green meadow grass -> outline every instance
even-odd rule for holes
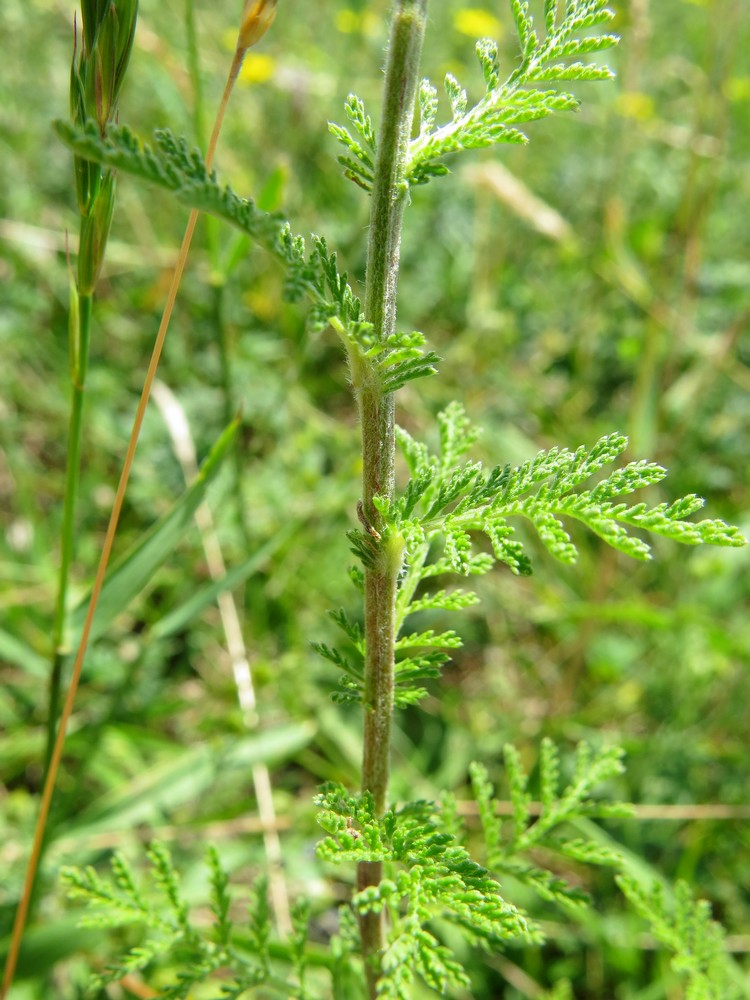
[[[80,930],[58,879],[60,865],[104,864],[116,847],[140,867],[143,841],[154,833],[170,845],[189,901],[205,900],[204,844],[212,839],[237,884],[248,884],[266,867],[250,773],[259,762],[270,769],[289,894],[308,896],[317,915],[345,896],[343,882],[322,879],[312,798],[324,780],[358,787],[361,740],[359,710],[331,702],[336,676],[309,643],[336,641],[328,608],[358,609],[345,571],[362,475],[356,419],[339,344],[330,333],[307,333],[303,308],[282,301],[282,269],[225,227],[201,221],[159,376],[181,399],[201,461],[238,411],[240,428],[207,491],[242,621],[257,696],[258,728],[248,733],[237,698],[200,537],[190,520],[203,493],[185,493],[184,475],[158,408],[148,413],[114,555],[120,566],[85,669],[51,818],[44,864],[12,1000],[82,996],[87,971],[110,946],[100,930]],[[708,514],[748,528],[747,180],[750,79],[742,57],[750,42],[750,18],[740,5],[663,0],[658,4],[616,3],[615,82],[585,88],[581,113],[530,127],[533,142],[455,161],[455,177],[414,190],[401,254],[400,327],[423,330],[442,361],[440,374],[400,393],[399,420],[414,435],[433,439],[434,416],[456,397],[485,432],[473,451],[484,463],[519,462],[558,443],[589,443],[616,427],[630,435],[629,460],[648,457],[671,469],[667,485],[649,488],[652,504],[693,491],[708,498]],[[501,748],[510,740],[532,770],[545,735],[570,752],[581,739],[625,746],[627,770],[611,787],[616,798],[656,806],[722,804],[725,818],[610,820],[600,825],[641,871],[684,880],[712,903],[744,968],[750,927],[747,706],[750,697],[747,552],[656,543],[654,561],[635,564],[580,531],[576,568],[553,564],[531,532],[523,536],[537,572],[520,580],[501,569],[475,583],[482,602],[463,616],[463,643],[421,707],[400,712],[394,735],[391,799],[469,797],[469,763],[484,761],[501,799],[508,796]],[[70,154],[50,130],[52,118],[67,118],[73,8],[60,0],[3,0],[0,37],[9,38],[0,73],[0,343],[0,788],[0,951],[11,929],[44,768],[52,626],[58,579],[70,392],[68,361],[69,247],[79,226]],[[294,220],[295,232],[324,231],[357,288],[363,280],[368,200],[342,177],[326,122],[336,119],[351,88],[377,109],[387,22],[386,2],[314,5],[282,0],[274,28],[249,61],[230,110],[217,161],[223,181]],[[140,384],[187,213],[154,189],[120,177],[112,232],[93,308],[69,606],[80,609],[88,593]],[[576,1000],[658,1000],[680,996],[680,981],[606,873],[570,867],[596,899],[596,912],[574,921],[538,906],[549,942],[488,959],[465,951],[474,998],[536,998],[567,978]],[[237,11],[231,3],[196,4],[199,107],[182,2],[143,3],[119,116],[144,137],[163,124],[198,141],[221,92]],[[505,5],[445,1],[430,12],[423,70],[437,81],[449,70],[480,91],[472,45],[479,35],[496,32],[506,53],[514,38]],[[315,927],[321,943],[331,931],[322,918]]]

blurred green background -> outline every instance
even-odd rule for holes
[[[630,434],[632,458],[650,457],[671,469],[655,501],[694,491],[708,498],[707,513],[749,527],[749,368],[750,7],[720,0],[619,0],[614,83],[580,86],[581,114],[530,126],[531,144],[463,156],[451,177],[414,191],[407,216],[400,297],[401,327],[423,330],[443,360],[441,374],[399,395],[399,419],[413,434],[434,435],[434,414],[454,397],[485,430],[476,452],[486,463],[524,460],[544,446],[588,444],[614,428]],[[225,229],[200,223],[160,374],[182,401],[201,457],[237,408],[243,413],[239,449],[210,496],[229,567],[265,546],[259,565],[236,591],[258,696],[260,729],[249,736],[243,726],[216,610],[186,613],[166,636],[158,625],[209,579],[197,531],[192,531],[89,654],[56,796],[42,884],[12,1000],[79,997],[91,954],[106,949],[100,936],[84,937],[55,880],[60,863],[100,863],[117,846],[133,858],[153,828],[171,843],[190,890],[202,894],[202,842],[213,838],[242,884],[263,869],[262,837],[235,822],[257,814],[248,762],[255,752],[270,766],[290,892],[311,894],[321,913],[346,892],[315,864],[311,798],[318,783],[331,778],[358,785],[359,712],[330,703],[336,678],[308,643],[333,639],[328,608],[357,608],[345,531],[356,524],[359,468],[357,428],[343,361],[333,335],[307,333],[304,308],[284,304],[278,266]],[[571,750],[579,739],[620,742],[628,749],[628,775],[614,792],[639,804],[721,803],[736,808],[735,818],[612,822],[607,832],[667,877],[684,877],[713,903],[741,963],[750,949],[750,829],[748,822],[750,616],[747,552],[656,545],[653,563],[634,563],[581,534],[579,566],[561,568],[540,550],[533,578],[518,580],[503,568],[478,582],[483,602],[456,624],[467,642],[421,709],[400,713],[395,738],[393,797],[465,795],[469,761],[484,760],[502,792],[501,747],[513,740],[531,767],[544,734]],[[62,0],[3,0],[0,10],[0,344],[0,937],[10,930],[37,805],[46,722],[46,667],[56,580],[68,402],[66,233],[78,231],[70,155],[53,137],[49,121],[66,115],[74,5]],[[352,89],[377,113],[388,4],[383,0],[280,0],[277,22],[244,69],[217,156],[218,172],[239,192],[287,213],[295,231],[324,234],[356,283],[363,278],[368,199],[341,176],[326,122],[343,119],[342,102]],[[110,248],[97,296],[86,417],[75,592],[81,598],[92,578],[137,397],[187,214],[155,191],[121,177]],[[540,909],[551,941],[543,950],[475,957],[472,997],[519,1000],[568,976],[577,1000],[671,1000],[682,995],[667,961],[624,907],[609,876],[581,873],[596,898],[596,917],[574,924],[558,911]],[[121,101],[121,119],[146,138],[164,123],[195,142],[204,126],[189,65],[184,2],[142,0],[134,54]],[[482,84],[472,45],[481,34],[498,36],[505,67],[517,56],[505,2],[434,0],[423,69],[436,83],[450,70],[477,96]],[[126,551],[183,490],[183,477],[162,418],[153,406],[146,419],[116,551]],[[212,116],[231,54],[239,0],[196,0],[202,100]]]

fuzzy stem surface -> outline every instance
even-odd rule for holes
[[[403,541],[384,534],[382,520],[372,501],[375,495],[393,498],[395,478],[394,398],[369,383],[359,390],[363,467],[363,512],[376,544],[373,565],[365,568],[365,643],[363,791],[372,794],[377,812],[381,815],[387,807],[393,703],[397,581],[403,554]],[[406,158],[414,114],[421,51],[425,27],[427,0],[397,0],[391,24],[380,130],[371,205],[364,312],[380,341],[394,333],[403,212],[409,192],[404,180]],[[360,923],[369,997],[375,998],[386,934],[382,914],[365,914]],[[382,864],[367,862],[358,867],[358,890],[377,884],[382,880]]]

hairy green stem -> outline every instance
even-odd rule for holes
[[[75,546],[75,516],[80,478],[80,463],[83,409],[89,349],[93,297],[89,294],[77,296],[77,316],[71,338],[71,374],[72,392],[67,445],[66,472],[61,539],[60,565],[52,631],[52,663],[49,688],[45,772],[48,767],[55,739],[59,712],[63,665],[67,654],[66,629],[68,587]]]
[[[384,394],[377,386],[365,385],[359,391],[363,465],[363,518],[376,544],[373,564],[365,570],[365,622],[364,739],[362,789],[373,796],[377,813],[384,813],[387,803],[393,706],[397,579],[401,564],[403,542],[397,538],[381,537],[382,520],[373,504],[373,496],[393,497],[395,474],[394,400],[392,394]],[[380,131],[371,206],[364,313],[379,339],[385,339],[395,331],[397,290],[402,221],[408,191],[403,179],[407,151],[413,121],[427,0],[397,0],[391,26]],[[385,937],[382,914],[367,914],[360,921],[369,997],[375,998]],[[383,867],[378,863],[361,863],[358,872],[358,889],[380,883]]]

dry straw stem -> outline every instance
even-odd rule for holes
[[[630,806],[634,819],[652,821],[725,821],[750,819],[750,805],[727,805],[719,803],[673,804],[634,804]],[[479,810],[475,801],[458,804],[458,813],[468,818],[478,817]],[[514,815],[514,804],[510,801],[498,801],[496,805],[496,815],[510,817]],[[544,810],[542,802],[529,802],[527,806],[530,816],[541,816]]]
[[[277,926],[282,935],[288,936],[292,931],[289,901],[282,870],[282,855],[269,771],[265,763],[260,762],[252,767],[252,776],[263,833],[264,844],[269,871],[269,888]],[[236,690],[245,726],[250,730],[256,728],[258,721],[257,705],[248,653],[245,645],[240,618],[234,598],[230,592],[224,590],[217,599],[227,649],[231,661]],[[161,413],[171,438],[174,450],[187,482],[198,474],[196,451],[186,414],[178,399],[165,384],[157,379],[153,388],[154,400]],[[210,576],[214,581],[226,576],[226,568],[210,505],[204,500],[195,512],[195,522],[198,527]]]
[[[40,808],[21,898],[16,912],[0,994],[0,1000],[6,1000],[13,981],[45,833],[46,825],[69,722],[75,700],[92,625],[113,545],[141,429],[199,213],[194,209],[189,216],[138,405],[107,529],[66,697],[60,718],[57,734],[42,792]],[[236,47],[204,160],[209,170],[212,164],[229,100],[248,49],[264,35],[272,23],[276,5],[275,0],[253,0],[244,11]]]

